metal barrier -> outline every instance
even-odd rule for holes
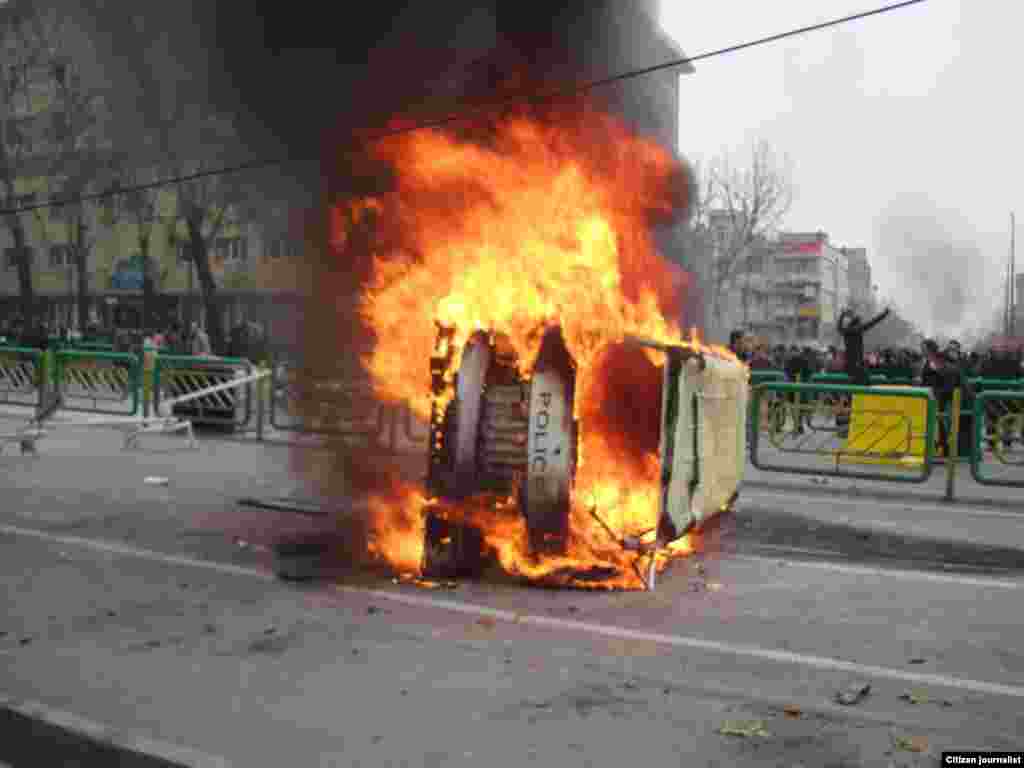
[[[751,389],[758,387],[763,384],[773,382],[786,382],[786,377],[783,371],[771,369],[751,369],[749,382]],[[754,417],[753,410],[748,410],[747,424],[748,432],[747,439],[748,451],[753,442],[753,434],[759,429],[767,428],[767,423],[761,425]],[[765,410],[765,415],[777,405],[776,400],[782,401],[776,394],[766,395],[769,401],[768,406]]]
[[[849,376],[844,373],[819,373],[812,375],[810,382],[812,384],[850,385],[850,381]],[[893,384],[896,382],[891,381],[883,374],[870,374],[869,381],[872,386],[879,385]]]
[[[153,405],[157,413],[161,413],[161,403],[181,398],[252,374],[252,365],[248,361],[236,358],[212,358],[187,356],[157,355],[153,375]],[[200,397],[183,400],[172,409],[175,416],[188,419],[195,423],[240,428],[250,423],[254,400],[252,382],[241,388],[224,388],[205,393]]]
[[[317,377],[292,365],[278,364],[273,367],[270,409],[270,424],[274,429],[312,434],[373,439],[379,437],[388,426],[387,409],[376,401],[370,382],[362,377],[354,379],[346,377],[335,378]]]
[[[1007,487],[1024,487],[1024,469],[1012,469],[1016,467],[1024,467],[1024,386],[1012,389],[982,391],[975,399],[973,414],[973,432],[971,466],[972,476],[980,484]],[[985,471],[985,455],[991,455],[1001,470],[997,476]]]
[[[750,453],[752,464],[759,470],[805,475],[827,475],[851,478],[921,483],[931,476],[936,412],[935,400],[929,389],[845,386],[822,384],[791,384],[771,382],[754,388],[751,412],[755,423],[760,423],[763,412],[767,410],[769,450],[762,446],[762,429],[754,430]],[[859,471],[847,469],[852,464],[888,467],[889,471]],[[789,464],[765,462],[766,455],[797,457]],[[840,419],[848,409],[849,421],[845,423]],[[787,395],[794,396],[789,403],[781,399]],[[850,407],[843,405],[846,399],[853,400]]]
[[[114,352],[114,345],[109,343],[81,342],[73,342],[69,348],[74,351],[89,352]]]
[[[752,369],[750,372],[750,385],[754,386],[773,381],[785,381],[786,377],[784,371],[772,369]]]
[[[36,406],[41,406],[45,382],[45,369],[42,350],[23,347],[0,347],[0,404]]]
[[[357,439],[394,452],[403,441],[411,445],[424,446],[429,438],[429,430],[416,431],[416,422],[407,406],[381,404],[375,397],[370,381],[362,376],[318,377],[293,365],[279,363],[273,366],[270,390],[270,426],[279,431]]]
[[[119,415],[137,415],[140,405],[141,364],[138,356],[123,353],[101,352],[61,351],[55,353],[54,378],[58,390],[64,398],[63,410]]]

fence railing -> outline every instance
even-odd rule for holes
[[[949,463],[951,449],[959,460],[970,462],[973,479],[984,485],[1024,488],[1024,380],[972,378],[961,392],[962,402],[947,394],[936,398],[928,389],[903,385],[902,380],[872,376],[872,387],[851,386],[845,374],[816,374],[809,384],[787,382],[783,370],[751,370],[747,443],[752,464],[762,471],[916,483],[927,481],[938,464]],[[134,354],[64,349],[56,351],[0,346],[0,404],[41,408],[50,388],[58,390],[61,409],[129,418],[178,400],[172,415],[193,422],[243,427],[257,422],[257,434],[263,438],[264,418],[278,432],[340,437],[391,451],[424,446],[429,434],[407,407],[379,403],[368,380],[345,370],[332,377],[316,377],[292,364],[274,364],[268,380],[231,384],[254,374],[253,364],[243,359]],[[959,425],[957,440],[952,440],[954,424]]]
[[[1011,389],[982,391],[975,399],[973,411],[973,449],[971,459],[971,470],[973,478],[980,484],[995,486],[1024,488],[1024,386]]]
[[[159,413],[162,401],[180,398],[251,374],[254,367],[249,361],[237,358],[215,358],[169,355],[157,355],[153,370],[153,402],[155,410]],[[248,424],[252,417],[255,398],[252,383],[240,388],[224,388],[181,403],[173,408],[173,415],[208,424],[232,427],[239,427]]]
[[[352,439],[393,451],[402,443],[424,447],[430,434],[427,429],[418,430],[411,409],[406,406],[383,404],[375,396],[370,382],[365,376],[340,374],[335,376],[314,375],[294,365],[278,363],[273,368],[270,390],[269,423],[275,429],[281,431]]]
[[[895,388],[824,384],[795,384],[771,382],[753,387],[750,418],[759,426],[753,433],[750,454],[752,464],[759,470],[802,475],[827,475],[862,479],[917,483],[926,481],[932,473],[936,406],[935,399],[929,389],[906,387]],[[853,468],[858,466],[872,466],[872,472]]]
[[[139,356],[125,353],[72,351],[58,351],[53,355],[55,384],[63,399],[62,409],[73,411],[118,415],[135,415],[139,413],[141,402],[141,367]]]
[[[0,404],[11,405],[23,405],[37,407],[42,403],[43,391],[46,375],[43,352],[38,349],[22,347],[0,347]]]

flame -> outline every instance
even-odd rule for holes
[[[577,366],[576,414],[581,420],[579,459],[571,516],[571,538],[566,556],[535,559],[527,546],[526,525],[513,500],[478,499],[446,510],[447,515],[478,525],[505,571],[537,580],[570,570],[608,567],[619,575],[601,581],[602,586],[637,587],[641,583],[633,568],[639,556],[620,547],[622,538],[651,536],[658,523],[659,468],[657,430],[660,417],[660,395],[638,398],[653,417],[656,435],[625,445],[618,433],[631,428],[629,412],[613,423],[601,418],[597,403],[631,397],[642,379],[660,388],[661,352],[645,348],[645,372],[627,373],[610,393],[604,351],[630,334],[735,359],[727,349],[705,345],[694,327],[686,337],[673,319],[672,271],[655,249],[650,227],[685,207],[686,169],[659,145],[635,135],[609,115],[582,108],[573,120],[544,121],[523,113],[504,118],[484,139],[472,140],[439,130],[424,130],[391,137],[375,145],[376,156],[395,170],[394,186],[386,193],[337,206],[331,215],[332,241],[339,249],[349,241],[348,232],[372,213],[379,236],[373,256],[373,279],[360,296],[359,313],[377,338],[365,362],[379,399],[407,403],[420,420],[429,420],[431,383],[428,361],[435,353],[437,323],[453,329],[451,362],[444,375],[451,382],[467,340],[478,329],[506,334],[527,375],[545,329],[558,323]],[[426,503],[421,489],[405,488],[395,495],[376,497],[372,503],[378,533],[370,548],[400,571],[414,570],[422,553],[422,524],[414,522]],[[670,556],[687,554],[693,545],[686,537],[658,556],[661,568]]]

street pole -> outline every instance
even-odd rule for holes
[[[1011,227],[1010,256],[1010,261],[1009,310],[1010,314],[1009,327],[1009,335],[1012,339],[1015,335],[1016,306],[1015,285],[1016,274],[1015,263],[1015,215],[1012,211],[1010,215]]]

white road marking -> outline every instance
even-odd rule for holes
[[[422,607],[433,607],[470,615],[485,616],[522,625],[530,625],[581,632],[589,634],[636,642],[645,642],[731,655],[741,656],[826,670],[844,672],[859,676],[895,680],[916,685],[942,687],[985,694],[1024,698],[1024,687],[935,674],[915,673],[897,669],[860,664],[831,658],[685,636],[664,634],[558,618],[525,614],[473,604],[405,593],[345,586],[337,586],[337,590]]]
[[[905,511],[926,511],[953,512],[959,517],[987,517],[1009,519],[1024,522],[1024,513],[1016,513],[971,506],[969,502],[960,502],[944,505],[929,501],[910,499],[902,501],[869,497],[859,499],[842,496],[830,496],[822,498],[799,496],[800,489],[794,489],[794,493],[767,491],[745,487],[741,493],[741,500],[755,502],[759,499],[801,504],[823,503],[829,506],[863,506],[896,508]]]
[[[924,581],[985,588],[1014,590],[1024,588],[1024,581],[1018,581],[952,574],[863,566],[832,562],[810,561],[787,558],[783,556],[771,557],[752,555],[733,555],[733,559],[754,562],[770,563],[778,565],[784,562],[789,567],[813,568],[851,574]],[[799,553],[802,550],[793,550]]]
[[[274,581],[276,577],[270,572],[255,568],[168,554],[129,545],[113,541],[55,534],[40,530],[2,524],[0,528],[0,534],[29,537],[49,542],[71,546],[78,546],[105,553],[150,560],[167,564],[203,568],[227,574],[259,578],[268,581]]]
[[[232,764],[225,758],[208,754],[191,748],[141,736],[125,733],[123,729],[100,723],[67,711],[53,708],[40,702],[15,700],[0,694],[0,708],[17,713],[32,720],[44,722],[93,742],[156,757],[173,764],[195,768],[227,768]],[[0,763],[0,768],[6,764]]]
[[[686,648],[865,676],[894,680],[917,685],[943,687],[985,694],[1024,698],[1024,687],[935,674],[917,673],[897,669],[854,663],[832,658],[677,635],[671,635],[600,624],[527,614],[480,605],[394,591],[337,585],[336,590],[420,607],[437,608],[464,614],[489,617],[518,624],[567,630],[624,640],[656,643],[679,648]],[[79,546],[102,552],[157,562],[273,581],[275,575],[263,570],[167,554],[110,541],[60,535],[7,525],[0,525],[0,534],[29,537],[70,546]]]

